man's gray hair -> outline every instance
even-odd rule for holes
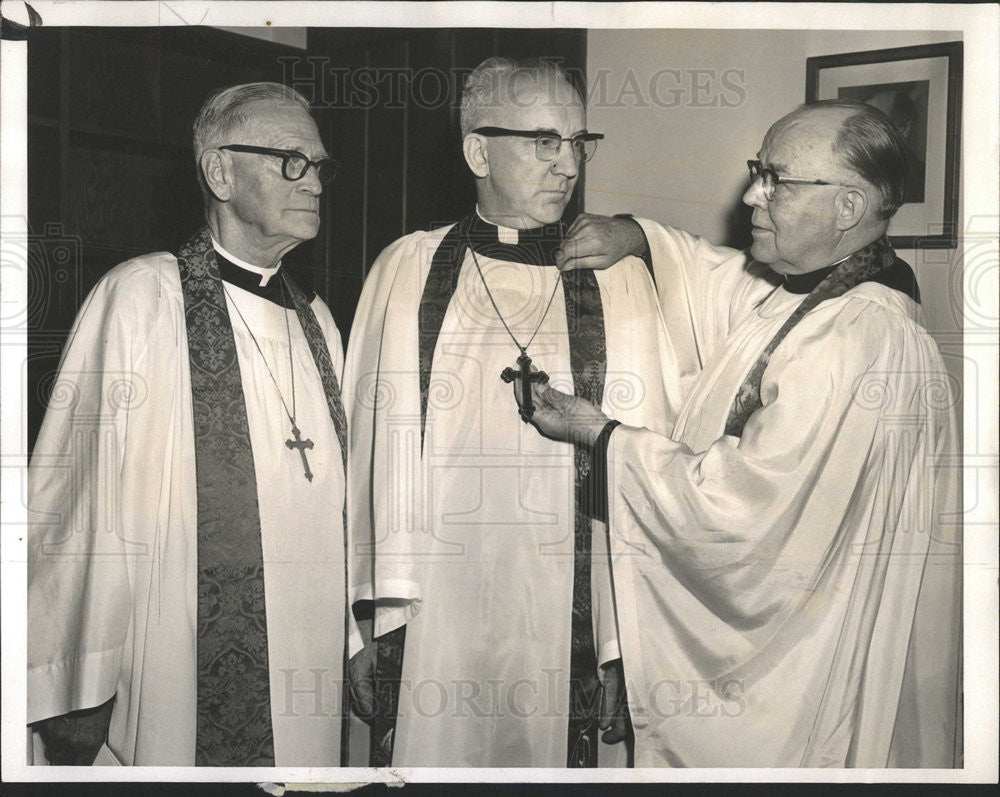
[[[199,181],[204,189],[203,177],[201,173],[200,160],[203,153],[210,148],[238,142],[233,139],[244,131],[251,118],[250,106],[261,101],[268,101],[286,105],[297,105],[309,112],[309,103],[301,94],[289,87],[273,82],[258,82],[227,87],[218,90],[209,96],[198,113],[193,126],[193,146]]]
[[[863,178],[879,191],[881,202],[876,210],[880,218],[889,220],[903,203],[908,168],[907,145],[898,128],[888,116],[874,106],[855,100],[835,99],[812,102],[801,106],[795,113],[825,108],[840,108],[851,112],[841,125],[833,145],[833,150],[847,167]]]
[[[586,103],[579,89],[571,80],[568,74],[557,61],[542,58],[518,59],[503,57],[491,57],[478,65],[466,78],[461,101],[460,124],[463,139],[473,130],[482,125],[489,111],[509,104],[515,100],[513,93],[519,79],[534,78],[541,82],[563,80],[573,88],[581,102]]]

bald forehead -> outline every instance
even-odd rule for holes
[[[245,130],[249,135],[256,136],[264,132],[271,133],[278,129],[287,128],[315,128],[315,124],[310,114],[302,107],[295,103],[287,103],[274,100],[259,100],[246,106],[244,113],[246,119]]]
[[[298,104],[272,100],[262,100],[248,105],[245,110],[246,118],[242,131],[239,135],[241,143],[296,150],[312,158],[323,156],[326,152],[319,135],[317,126],[308,111]]]
[[[501,100],[500,107],[493,110],[499,121],[506,124],[512,119],[537,118],[541,125],[543,118],[553,114],[568,115],[580,120],[581,127],[585,118],[584,107],[575,89],[562,77],[533,74],[524,70],[508,76],[506,85],[500,93]]]
[[[833,108],[822,108],[816,109],[804,108],[793,112],[774,123],[766,134],[761,151],[761,156],[766,156],[767,164],[775,168],[786,166],[792,169],[792,164],[785,161],[794,161],[796,166],[805,164],[810,166],[842,168],[841,158],[833,151],[839,131],[852,113],[851,109]]]

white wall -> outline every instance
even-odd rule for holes
[[[588,130],[607,134],[587,169],[585,207],[590,212],[607,214],[630,212],[689,230],[720,244],[733,241],[729,225],[743,223],[736,211],[747,184],[746,160],[754,156],[769,125],[805,99],[805,64],[807,57],[962,39],[961,32],[714,30],[661,29],[657,30],[591,30],[588,34]],[[954,270],[960,266],[960,255],[952,250],[902,251],[898,254],[913,266],[919,281],[928,328],[939,342],[950,372],[962,383],[961,284]],[[661,74],[651,91],[651,79],[663,69],[680,70]]]

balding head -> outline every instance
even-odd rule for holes
[[[536,87],[547,87],[553,96],[548,98],[548,102],[560,101],[563,105],[584,105],[583,97],[573,84],[567,72],[556,61],[539,58],[517,59],[502,57],[492,57],[479,64],[466,78],[461,101],[460,124],[463,138],[477,127],[502,123],[509,110],[527,107],[523,94],[533,92]]]
[[[878,193],[878,200],[873,207],[878,217],[884,220],[891,218],[902,204],[906,180],[907,158],[906,143],[897,127],[887,115],[871,105],[851,100],[825,100],[800,106],[772,126],[765,138],[765,142],[777,135],[791,133],[800,137],[807,146],[810,138],[814,139],[812,146],[829,149],[845,175],[852,174],[860,177]]]
[[[754,179],[744,196],[744,202],[754,208],[752,256],[781,273],[808,273],[836,262],[884,235],[891,217],[902,201],[907,153],[901,138],[889,119],[876,109],[854,101],[826,101],[802,106],[774,123],[767,133],[757,156],[766,179]]]

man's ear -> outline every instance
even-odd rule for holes
[[[840,195],[838,199],[837,218],[837,230],[846,231],[858,225],[864,218],[869,207],[869,196],[864,190],[854,187],[847,187]]]
[[[232,195],[232,176],[231,164],[220,150],[214,149],[209,149],[202,154],[199,165],[205,183],[212,195],[219,201],[225,202],[230,200]]]
[[[488,156],[485,137],[475,134],[468,134],[463,141],[463,151],[465,159],[470,169],[477,178],[481,178],[486,177],[489,173],[489,167]]]

